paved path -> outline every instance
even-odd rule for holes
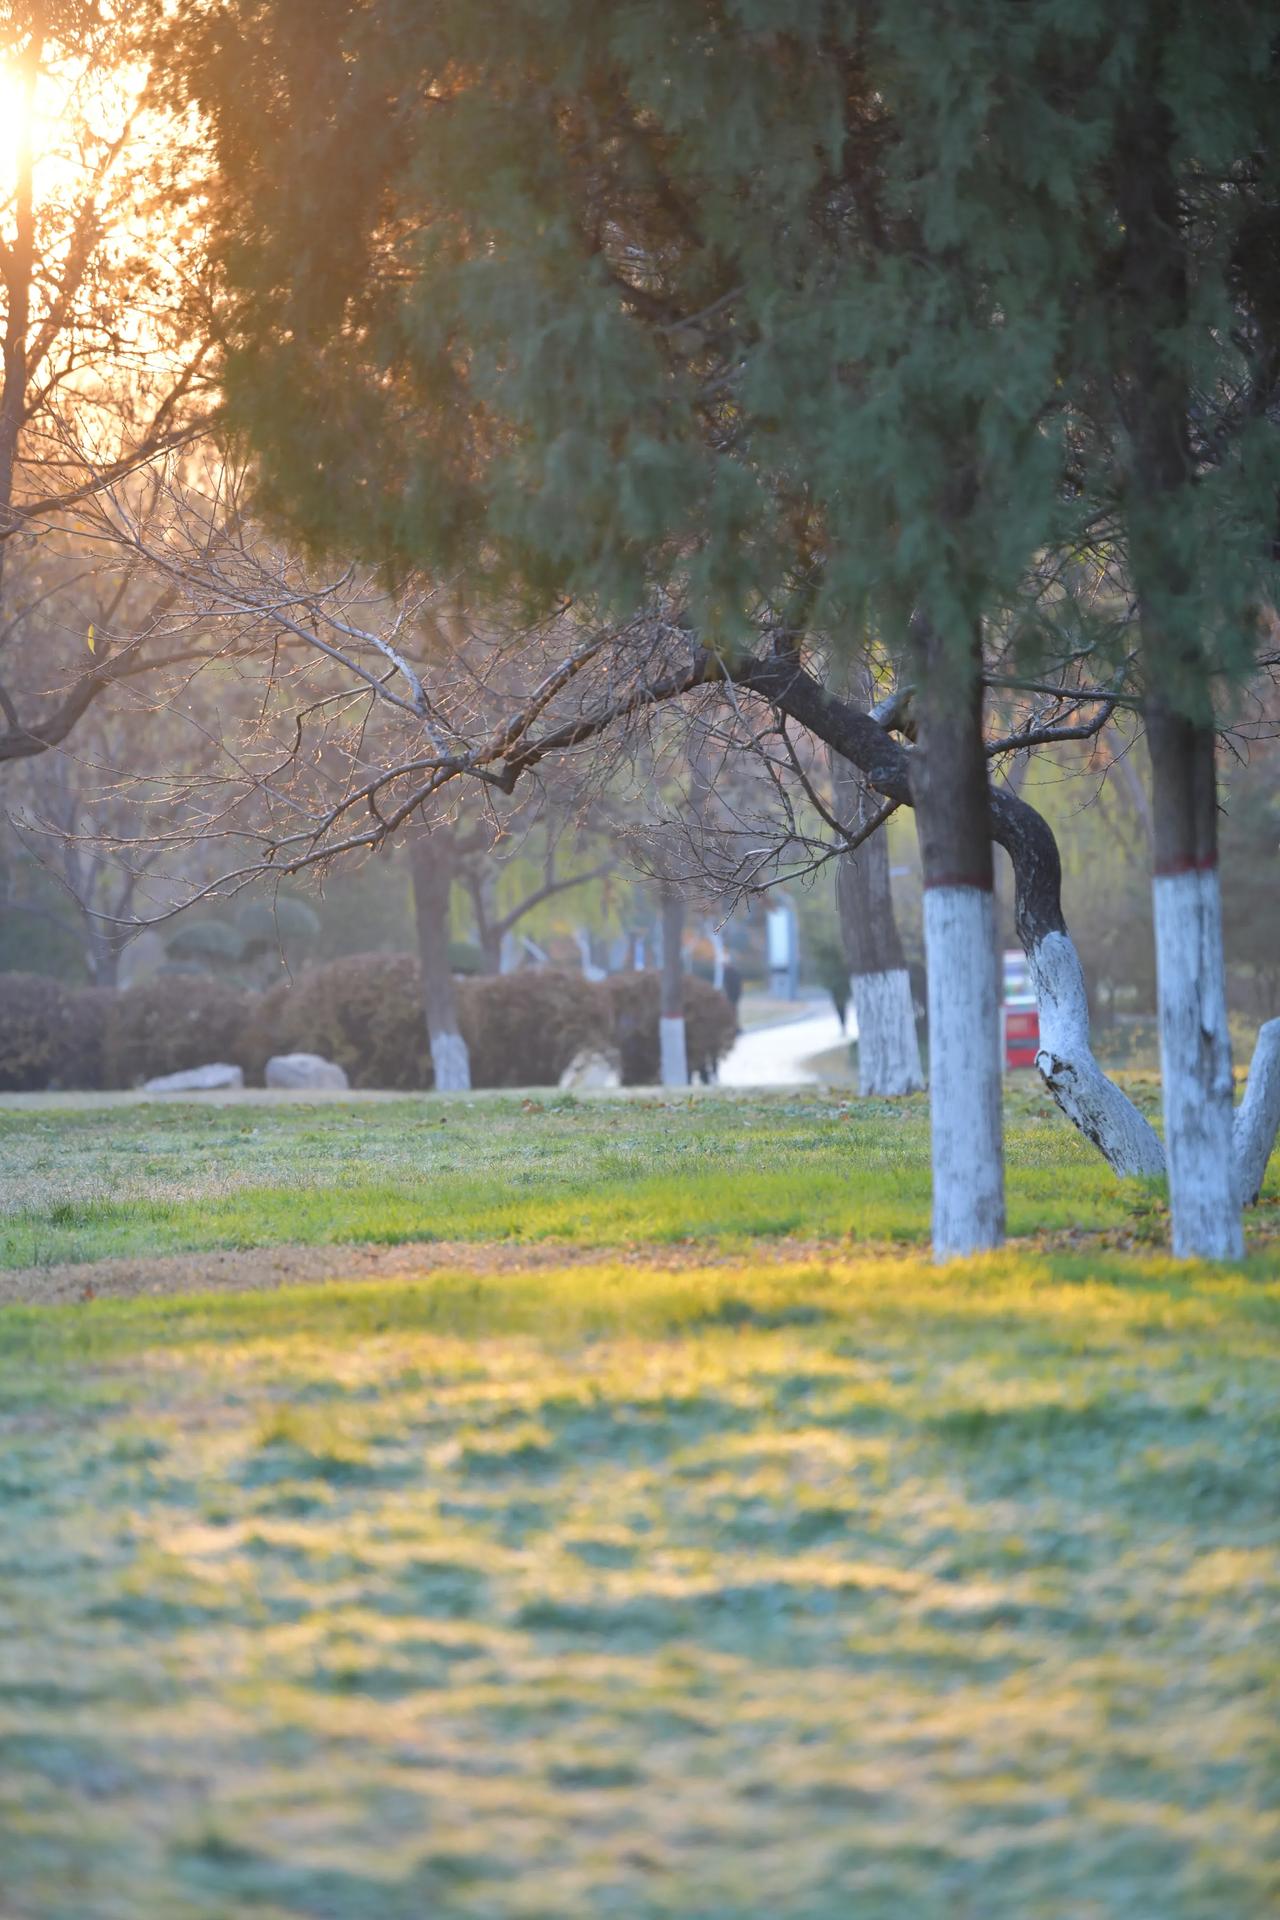
[[[758,1087],[817,1084],[818,1076],[804,1064],[809,1058],[839,1044],[843,1038],[836,1015],[828,1001],[818,1007],[801,1013],[796,1018],[743,1032],[720,1068],[719,1085],[730,1087]]]

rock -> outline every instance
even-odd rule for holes
[[[149,1093],[193,1092],[240,1088],[244,1086],[244,1074],[239,1066],[225,1063],[215,1063],[150,1079],[143,1083],[142,1091]]]
[[[318,1090],[345,1090],[349,1088],[348,1076],[342,1067],[316,1054],[301,1052],[271,1057],[266,1064],[265,1083],[268,1088]]]
[[[559,1088],[567,1090],[602,1089],[621,1087],[620,1063],[616,1054],[596,1049],[582,1049],[572,1060],[560,1077]]]

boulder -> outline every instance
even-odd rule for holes
[[[620,1063],[615,1052],[597,1049],[583,1049],[576,1054],[559,1078],[559,1088],[566,1090],[583,1090],[617,1088],[621,1085]]]
[[[313,1053],[300,1052],[270,1057],[265,1067],[265,1083],[268,1088],[318,1090],[347,1090],[350,1084],[345,1070],[337,1064]]]
[[[150,1079],[143,1083],[142,1091],[148,1093],[197,1092],[244,1087],[244,1074],[239,1066],[226,1063],[215,1063]]]

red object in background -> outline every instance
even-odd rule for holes
[[[1039,1011],[1033,1007],[1029,1009],[1006,1008],[1004,1012],[1005,1071],[1034,1067],[1039,1044]]]

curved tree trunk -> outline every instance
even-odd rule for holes
[[[662,957],[659,1034],[660,1038],[660,1078],[662,1086],[683,1087],[689,1084],[684,1002],[682,945],[685,920],[685,905],[682,897],[673,887],[663,887],[661,899],[662,933]]]
[[[849,852],[841,853],[837,865],[836,892],[843,947],[849,969],[858,1035],[858,1078],[860,1096],[896,1097],[920,1090],[924,1084],[910,983],[893,906],[886,836],[880,831]],[[867,788],[848,761],[833,751],[830,755],[836,816],[853,834],[865,827],[874,810]]]
[[[917,670],[918,741],[911,758],[909,775],[922,857],[930,1055],[933,1251],[938,1260],[1001,1246],[1005,1229],[999,1015],[995,979],[995,935],[989,787],[982,729],[982,692],[976,632],[964,662],[949,658],[938,635],[921,619],[912,630]]]
[[[443,834],[420,827],[413,831],[409,844],[424,1007],[436,1091],[467,1091],[471,1087],[469,1053],[459,1025],[456,994],[449,954],[449,906],[453,864]]]
[[[1046,1085],[1065,1115],[1095,1144],[1118,1174],[1162,1178],[1166,1170],[1164,1149],[1157,1135],[1126,1095],[1105,1074],[1092,1055],[1082,969],[1062,913],[1060,857],[1052,828],[1032,806],[1003,787],[989,793],[991,835],[1010,855],[1015,875],[1017,931],[1030,963],[1040,1011],[1041,1046],[1037,1061]],[[745,682],[859,768],[869,785],[882,796],[912,805],[912,754],[866,714],[833,697],[802,669],[770,663],[755,665]],[[1239,1191],[1248,1203],[1256,1199],[1280,1125],[1280,1020],[1272,1020],[1260,1030],[1243,1102],[1233,1120]]]
[[[1271,1152],[1280,1128],[1280,1017],[1264,1024],[1258,1034],[1243,1101],[1234,1116],[1233,1139],[1241,1200],[1246,1207],[1257,1203]]]

